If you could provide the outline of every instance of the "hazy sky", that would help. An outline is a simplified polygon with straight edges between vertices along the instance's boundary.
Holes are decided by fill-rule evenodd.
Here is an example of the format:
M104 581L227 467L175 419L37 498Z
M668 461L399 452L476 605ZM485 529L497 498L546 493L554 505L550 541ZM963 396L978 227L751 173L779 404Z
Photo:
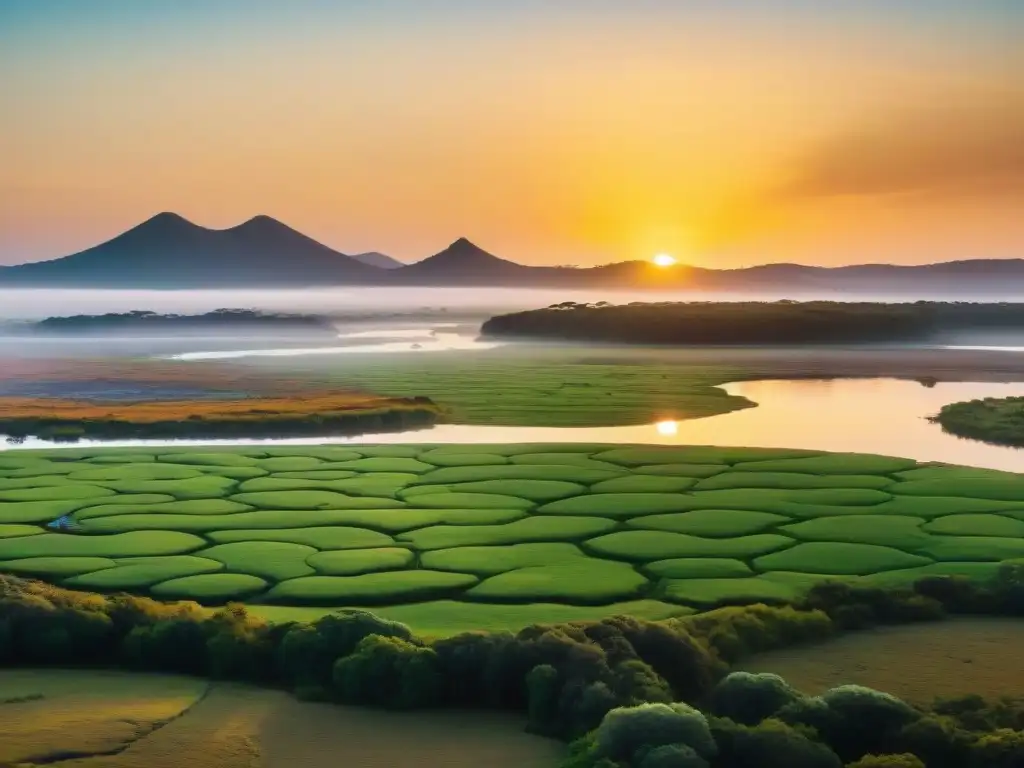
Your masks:
M173 210L206 227L225 227L265 212L347 253L377 249L407 260L424 257L464 234L498 255L529 263L594 263L667 253L709 267L785 260L827 264L872 261L924 262L956 258L1024 256L1024 1L1007 0L328 0L0 0L0 263L51 258L91 246L162 210Z

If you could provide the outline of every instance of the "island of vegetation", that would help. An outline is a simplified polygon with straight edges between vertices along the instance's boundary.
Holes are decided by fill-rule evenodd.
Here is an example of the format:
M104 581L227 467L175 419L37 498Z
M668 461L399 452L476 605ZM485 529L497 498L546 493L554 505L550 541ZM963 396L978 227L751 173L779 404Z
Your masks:
M901 303L799 302L786 300L774 302L669 302L620 305L565 302L540 309L492 317L483 324L482 335L495 338L531 338L647 345L750 345L903 343L939 340L945 335L968 331L1024 330L1024 304L997 303L991 304L928 302Z
M946 432L961 437L974 439L994 444L1018 447L1024 447L1024 397L1010 397L1008 398L987 398L950 404L943 407L933 419L941 425Z
M0 433L14 440L31 437L61 441L73 441L84 438L105 439L142 438L182 438L201 439L338 436L401 431L431 426L439 416L441 409L425 397L402 398L352 393L309 392L300 397L269 396L116 402L108 401L85 401L51 398L0 397Z
M201 314L164 314L142 310L94 315L55 316L30 324L27 329L37 333L56 334L161 333L179 333L212 329L243 331L273 331L336 336L337 332L329 318L307 314L274 313L247 309L234 309L224 308Z

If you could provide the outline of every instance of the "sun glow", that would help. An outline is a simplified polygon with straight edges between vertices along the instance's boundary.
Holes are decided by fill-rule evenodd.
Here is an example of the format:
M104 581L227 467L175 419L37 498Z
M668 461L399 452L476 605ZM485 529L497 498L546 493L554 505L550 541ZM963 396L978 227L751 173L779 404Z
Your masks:
M676 435L678 432L678 425L676 421L672 420L666 420L655 423L656 431L661 435L668 436Z
M652 263L657 266L663 268L674 266L676 263L676 259L672 256L666 253L659 253L652 258Z

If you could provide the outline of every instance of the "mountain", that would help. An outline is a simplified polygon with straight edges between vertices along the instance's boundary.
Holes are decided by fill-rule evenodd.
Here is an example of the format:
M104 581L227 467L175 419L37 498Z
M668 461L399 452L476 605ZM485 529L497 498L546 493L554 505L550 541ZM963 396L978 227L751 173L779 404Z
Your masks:
M365 252L367 253L353 254L350 257L365 264L382 269L394 269L406 266L404 263L388 255L378 252Z
M966 260L915 266L868 264L832 268L779 263L736 269L714 269L679 265L665 270L645 261L629 261L588 268L527 266L498 257L462 237L431 257L406 265L379 253L344 255L267 216L257 216L237 226L222 230L203 228L173 213L161 213L111 240L81 252L55 260L0 268L0 286L59 286L179 288L210 287L294 287L332 285L521 287L690 293L695 298L712 291L794 298L828 298L851 294L896 298L961 298L1019 296L1024 290L1024 260Z
M466 238L459 238L445 249L421 261L404 266L392 273L398 282L404 284L445 285L503 285L538 281L551 269L530 267L500 258L480 248Z
M0 285L91 286L168 288L227 286L298 286L346 283L374 283L381 270L333 250L268 216L257 216L235 227L219 230L201 227L174 213L161 213L109 241L72 255L50 261L31 263L0 269Z

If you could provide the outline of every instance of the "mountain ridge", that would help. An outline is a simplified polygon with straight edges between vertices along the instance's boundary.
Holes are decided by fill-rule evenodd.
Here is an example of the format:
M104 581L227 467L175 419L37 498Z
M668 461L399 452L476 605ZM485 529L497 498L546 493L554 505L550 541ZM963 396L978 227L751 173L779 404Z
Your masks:
M775 291L840 293L850 291L909 293L925 291L1004 293L1024 290L1024 259L970 259L915 265L869 263L831 267L776 262L727 270L683 265L663 269L642 261L625 261L585 268L531 266L504 259L461 237L431 256L407 265L378 252L349 255L333 249L263 213L225 230L203 227L173 212L162 212L102 243L64 257L0 268L0 286L153 287L157 288L224 287L295 287L324 285L533 287L673 291Z

